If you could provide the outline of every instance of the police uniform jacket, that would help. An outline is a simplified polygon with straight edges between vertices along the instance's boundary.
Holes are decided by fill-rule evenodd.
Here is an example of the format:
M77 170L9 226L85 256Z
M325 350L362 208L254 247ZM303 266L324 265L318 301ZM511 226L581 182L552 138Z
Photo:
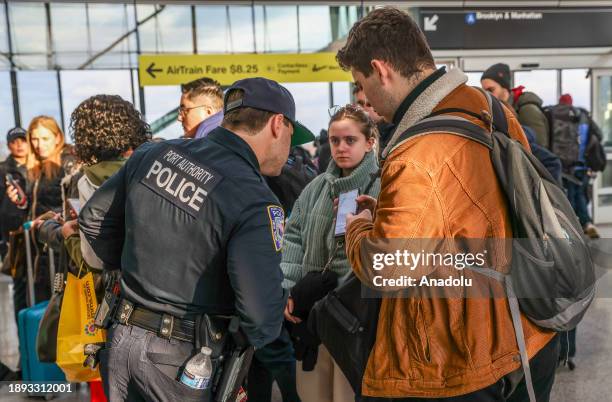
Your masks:
M194 140L175 140L142 145L118 172L103 184L83 208L79 220L80 229L105 269L122 269L121 290L123 297L150 310L187 318L194 313L227 314L239 313L243 329L253 346L260 347L274 340L279 335L287 293L280 287L283 277L280 267L284 212L263 178L255 155L247 143L229 130L218 126L206 138Z

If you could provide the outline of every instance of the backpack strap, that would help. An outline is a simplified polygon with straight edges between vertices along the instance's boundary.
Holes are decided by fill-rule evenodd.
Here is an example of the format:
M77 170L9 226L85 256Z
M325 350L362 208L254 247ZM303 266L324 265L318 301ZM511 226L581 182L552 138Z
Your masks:
M506 275L502 273L489 268L471 267L470 265L467 269L495 280L501 283L504 287L509 306L521 362L527 390L530 402L537 402L534 390L526 344L522 324L519 304L514 289L510 275Z
M391 149L391 151L395 149L411 138L434 133L442 133L455 135L475 141L492 150L493 148L493 140L491 134L479 126L463 118L455 116L447 116L436 116L427 118L422 120L405 131L399 136L396 142Z
M508 136L509 136L508 130L508 126L506 116L501 103L498 99L494 97L487 91L479 87L474 87L477 89L483 94L486 99L489 106L489 110L491 111L493 125L496 130L501 132Z
M446 109L441 109L433 112L426 117L433 117L441 115L447 115L453 113L462 113L473 117L482 120L482 116L479 114L465 109L457 108L444 108Z
M507 276L505 282L506 292L513 324L516 339L519 350L520 357L525 379L526 386L530 402L536 402L536 398L532 380L530 366L521 318L520 312L520 308L517 297L514 290L510 276Z

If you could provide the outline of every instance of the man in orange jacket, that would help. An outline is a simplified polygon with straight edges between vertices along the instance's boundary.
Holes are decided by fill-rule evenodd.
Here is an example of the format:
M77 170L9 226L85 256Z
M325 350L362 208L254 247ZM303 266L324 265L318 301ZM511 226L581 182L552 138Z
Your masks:
M405 13L393 8L382 8L374 11L354 25L349 34L346 45L338 52L337 58L341 66L352 73L354 80L363 90L376 112L395 125L395 130L384 150L380 194L375 206L347 219L346 248L354 271L362 281L372 282L372 263L361 257L365 243L378 239L462 239L503 240L512 237L508 207L491 162L488 148L474 141L443 132L397 140L404 131L426 117L438 113L462 117L491 132L491 121L487 99L480 90L465 85L468 77L458 69L437 69L427 42L415 22ZM518 348L508 303L505 297L417 297L386 297L382 300L375 344L370 354L362 384L363 401L403 398L407 400L472 401L528 401L524 381L518 381L522 372ZM538 327L523 316L522 322L537 400L548 401L554 378L559 345L555 334ZM510 135L528 148L527 140L515 116L505 110ZM488 260L497 271L507 269L508 261L503 250L490 250ZM420 266L409 272L413 277L422 278L435 273Z

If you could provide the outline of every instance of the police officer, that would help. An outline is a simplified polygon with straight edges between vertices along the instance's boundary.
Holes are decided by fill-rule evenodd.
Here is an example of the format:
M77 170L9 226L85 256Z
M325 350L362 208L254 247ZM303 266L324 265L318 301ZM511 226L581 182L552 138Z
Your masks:
M284 213L278 201L266 184L262 175L278 175L287 159L290 146L313 141L314 135L295 120L295 104L290 92L276 82L261 78L238 80L225 94L223 123L205 138L196 140L174 140L141 146L122 168L97 191L83 208L79 220L80 229L106 270L121 270L121 303L114 317L116 321L108 332L107 348L100 353L101 373L109 400L206 400L206 391L192 389L177 381L186 362L194 355L195 319L199 314L221 315L236 314L250 344L259 349L279 336L287 294L281 289L282 273L279 267L283 231Z

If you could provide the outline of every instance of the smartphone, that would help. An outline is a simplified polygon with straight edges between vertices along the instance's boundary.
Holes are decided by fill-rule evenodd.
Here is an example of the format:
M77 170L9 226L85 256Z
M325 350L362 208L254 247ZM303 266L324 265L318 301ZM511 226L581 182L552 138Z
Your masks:
M77 216L80 214L81 205L80 204L80 200L76 198L68 198L67 200L69 205L75 212Z
M336 217L335 230L334 235L337 237L345 235L346 229L346 217L348 213L355 214L357 210L357 203L356 199L359 195L358 188L350 191L339 194L338 208Z
M4 176L6 177L6 181L17 190L18 194L18 202L21 203L25 198L25 194L23 190L16 179L9 173L8 173Z

